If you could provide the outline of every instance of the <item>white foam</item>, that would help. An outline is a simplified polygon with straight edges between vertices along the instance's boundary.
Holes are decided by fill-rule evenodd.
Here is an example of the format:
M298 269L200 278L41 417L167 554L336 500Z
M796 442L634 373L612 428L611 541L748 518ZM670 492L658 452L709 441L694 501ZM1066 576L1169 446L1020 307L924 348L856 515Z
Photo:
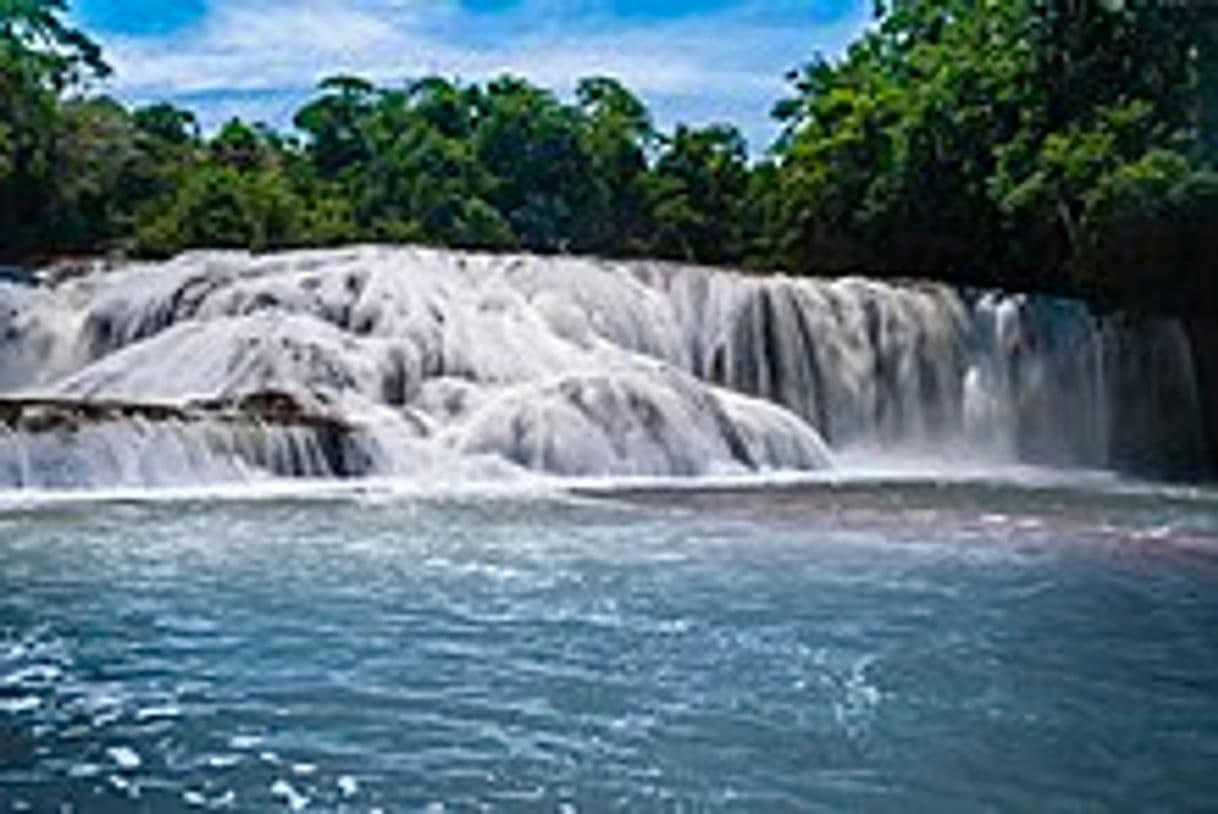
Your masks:
M871 450L877 461L896 450L920 450L941 465L965 457L982 467L1036 460L1092 467L1108 465L1113 432L1143 431L1128 419L1156 403L1133 386L1141 373L1127 371L1125 329L1062 301L992 294L973 300L939 285L758 277L667 264L375 247L251 256L240 252L197 252L160 264L136 264L33 291L0 287L0 313L7 327L0 343L0 388L27 396L176 403L286 393L304 409L354 428L351 443L374 475L447 490L454 482L524 480L522 471L578 477L733 477L824 470L836 462L828 450ZM163 421L119 421L44 432L0 432L0 484L30 490L88 489L119 497L149 485L184 492L239 482L269 494L284 487L265 481L269 472L314 478L335 475L317 437L299 428ZM1137 336L1159 364L1154 379L1181 399L1178 441L1197 444L1196 399L1186 339L1166 322Z
M310 802L309 798L294 788L290 783L281 779L274 782L270 789L272 796L280 800L292 811L301 811L308 807Z
M142 761L139 755L131 747L121 746L107 748L107 754L111 759L121 770L131 772L141 767Z

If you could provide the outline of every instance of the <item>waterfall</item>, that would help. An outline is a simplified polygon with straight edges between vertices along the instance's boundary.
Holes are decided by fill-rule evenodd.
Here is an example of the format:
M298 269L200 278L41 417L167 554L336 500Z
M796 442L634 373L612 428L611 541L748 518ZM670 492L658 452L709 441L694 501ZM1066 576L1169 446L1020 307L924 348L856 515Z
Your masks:
M1032 296L962 291L936 284L764 277L663 263L477 254L410 248L361 247L255 256L236 252L197 252L164 263L132 264L33 289L0 284L0 395L0 486L69 487L173 483L266 476L426 475L430 471L462 471L478 460L494 474L540 472L566 476L692 476L826 468L841 452L894 453L1087 467L1131 466L1197 460L1201 448L1198 400L1188 340L1172 321L1098 316L1079 303ZM32 422L29 405L52 406L71 420Z
M340 420L286 413L282 395L261 394L237 403L196 403L184 406L143 403L41 399L0 400L0 485L39 489L122 488L148 485L189 486L264 479L268 476L326 478L366 475L373 469L376 443Z

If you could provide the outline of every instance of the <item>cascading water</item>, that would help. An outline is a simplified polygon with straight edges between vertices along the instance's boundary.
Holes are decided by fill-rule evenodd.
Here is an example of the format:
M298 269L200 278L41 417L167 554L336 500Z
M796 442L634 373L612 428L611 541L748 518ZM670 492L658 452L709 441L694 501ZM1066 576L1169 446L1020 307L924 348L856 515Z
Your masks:
M1200 453L1197 396L1187 339L1173 322L1096 317L1080 304L1028 296L966 295L940 285L759 277L667 264L370 247L254 257L239 253L195 253L167 262L92 273L43 289L0 288L0 389L9 399L0 410L0 486L101 486L247 478L263 473L316 476L453 472L685 476L825 468L838 450L900 451L1094 467L1164 460L1178 463ZM22 410L34 399L52 407L62 420L31 422ZM122 406L98 412L97 402Z

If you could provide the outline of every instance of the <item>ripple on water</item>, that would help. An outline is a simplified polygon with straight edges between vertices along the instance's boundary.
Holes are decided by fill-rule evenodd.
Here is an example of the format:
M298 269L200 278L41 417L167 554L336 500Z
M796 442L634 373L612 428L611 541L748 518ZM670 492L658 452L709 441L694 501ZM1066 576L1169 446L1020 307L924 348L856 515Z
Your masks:
M292 811L303 811L309 804L311 799L299 791L288 781L280 779L274 782L270 788L272 796L279 800Z
M1025 505L996 505L971 513L951 505L913 529L834 526L860 518L749 519L717 522L718 504L683 514L606 506L479 508L324 505L193 507L189 533L165 507L142 509L115 523L105 567L81 569L78 556L89 540L23 546L47 578L16 584L20 609L0 595L0 707L0 739L12 730L19 765L0 765L3 793L47 811L71 801L78 811L219 810L419 811L431 802L457 812L480 808L765 810L971 807L983 792L1018 809L1032 789L1098 807L1214 808L1218 721L1218 565L1203 558L1161 555L1184 531L1170 519L1103 510L1110 532L1058 515L1041 524ZM178 536L190 533L189 556L207 551L207 569L174 568ZM55 623L33 629L30 609ZM124 554L134 523L140 550ZM157 593L133 607L133 591ZM680 557L658 557L659 540Z
M143 762L138 753L133 749L127 746L110 747L106 751L107 754L118 768L126 772L132 772L140 768Z

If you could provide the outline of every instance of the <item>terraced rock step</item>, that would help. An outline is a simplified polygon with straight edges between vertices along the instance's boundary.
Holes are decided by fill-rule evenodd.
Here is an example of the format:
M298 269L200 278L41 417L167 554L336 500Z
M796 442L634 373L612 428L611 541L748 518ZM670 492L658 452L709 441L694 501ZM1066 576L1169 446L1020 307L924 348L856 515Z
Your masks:
M100 465L117 486L131 479L141 483L148 471L181 471L186 478L201 470L215 472L220 480L228 480L244 468L290 477L357 477L367 475L374 465L372 443L358 427L336 416L306 410L289 395L268 390L235 399L196 401L178 404L107 399L84 399L37 397L0 397L0 447L5 447L1 469L12 469L6 480L19 485L47 487L75 486L73 469L80 460L89 459L80 472L95 472ZM98 477L93 474L88 485L97 485Z

